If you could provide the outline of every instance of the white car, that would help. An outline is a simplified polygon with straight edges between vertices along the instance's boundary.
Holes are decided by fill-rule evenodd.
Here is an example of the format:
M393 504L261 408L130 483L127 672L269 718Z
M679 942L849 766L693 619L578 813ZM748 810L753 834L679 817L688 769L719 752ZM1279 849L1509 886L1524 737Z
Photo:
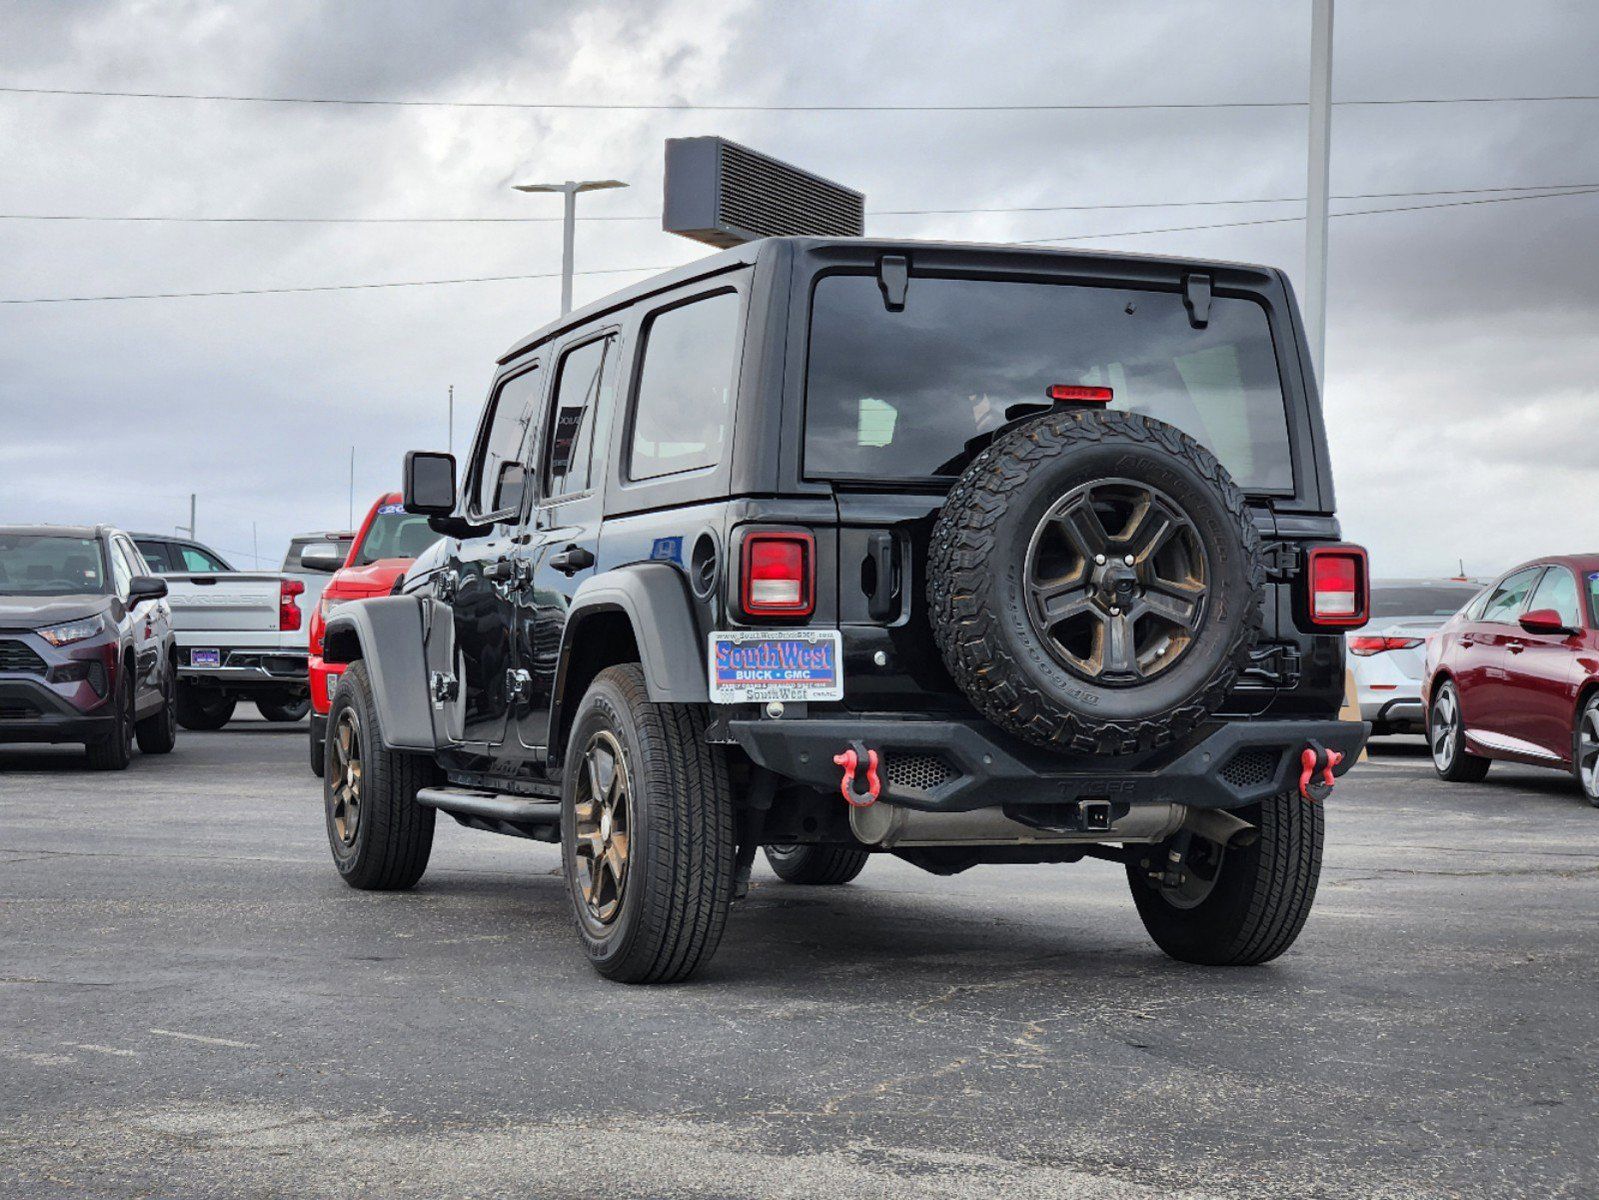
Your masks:
M1371 584L1371 618L1361 630L1346 635L1349 669L1362 719L1372 723L1372 735L1424 732L1425 712L1421 696L1426 643L1431 634L1482 590L1484 582L1460 578L1445 580L1396 580Z

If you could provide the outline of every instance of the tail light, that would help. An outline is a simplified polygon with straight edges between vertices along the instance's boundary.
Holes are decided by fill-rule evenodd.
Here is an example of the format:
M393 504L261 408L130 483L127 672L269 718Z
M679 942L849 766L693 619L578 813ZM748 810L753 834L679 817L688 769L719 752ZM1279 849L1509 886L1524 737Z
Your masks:
M1092 404L1109 404L1113 399L1114 395L1112 387L1100 386L1054 384L1047 389L1048 398L1055 402L1087 403Z
M1359 627L1369 618L1369 569L1366 551L1362 546L1346 545L1317 546L1309 550L1307 568L1308 590L1308 614L1313 625L1334 627Z
M780 532L753 532L746 535L742 543L741 566L741 601L744 612L751 616L807 616L815 610L815 540L809 532Z
M295 599L305 591L304 582L292 579L280 580L279 630L284 631L293 631L301 629L303 614Z
M1360 657L1370 656L1388 651L1421 647L1425 641L1420 638L1373 636L1360 635L1348 637L1348 648L1350 653Z

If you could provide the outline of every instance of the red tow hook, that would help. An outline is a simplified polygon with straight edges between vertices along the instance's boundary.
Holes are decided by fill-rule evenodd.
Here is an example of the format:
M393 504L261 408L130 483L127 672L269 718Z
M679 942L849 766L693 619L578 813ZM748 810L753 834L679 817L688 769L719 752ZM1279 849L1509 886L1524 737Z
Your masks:
M1334 768L1342 762L1344 757L1342 752L1325 748L1313 740L1307 744L1300 756L1301 769L1299 788L1301 796L1310 802L1322 802L1329 796L1336 782Z
M881 785L878 773L879 758L877 750L869 749L861 742L853 742L839 754L833 757L833 762L842 768L843 772L840 788L844 800L853 807L865 808L876 802L881 792ZM857 773L863 760L866 765L863 773L859 777Z

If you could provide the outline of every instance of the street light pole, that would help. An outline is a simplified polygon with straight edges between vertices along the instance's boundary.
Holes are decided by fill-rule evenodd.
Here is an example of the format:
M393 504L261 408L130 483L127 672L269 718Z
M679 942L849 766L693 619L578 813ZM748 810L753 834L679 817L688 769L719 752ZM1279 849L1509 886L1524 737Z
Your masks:
M579 192L627 187L627 183L613 179L606 180L566 181L562 183L542 183L513 185L515 190L526 192L562 193L564 199L563 246L561 281L561 315L571 312L572 302L574 265L576 198Z
M1329 197L1333 11L1335 0L1312 0L1312 11L1306 235L1306 285L1304 314L1315 377L1319 391L1325 379L1325 348Z

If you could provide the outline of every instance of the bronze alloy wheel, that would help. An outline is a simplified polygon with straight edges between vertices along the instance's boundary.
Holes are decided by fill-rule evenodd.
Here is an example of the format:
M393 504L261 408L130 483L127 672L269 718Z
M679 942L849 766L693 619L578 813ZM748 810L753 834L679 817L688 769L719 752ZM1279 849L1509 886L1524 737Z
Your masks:
M589 917L603 926L612 923L620 912L629 869L631 815L630 811L631 785L625 755L617 738L607 730L597 731L590 739L584 753L574 799L575 851L578 881Z
M360 717L352 706L340 711L330 741L332 759L328 781L333 829L341 844L347 848L354 847L361 817L363 764Z
M1197 530L1185 511L1158 489L1131 479L1107 479L1077 486L1051 508L1037 525L1029 546L1026 563L1027 608L1030 621L1052 655L1075 674L1096 683L1115 686L1142 683L1172 668L1192 645L1201 628L1207 592L1208 560Z

